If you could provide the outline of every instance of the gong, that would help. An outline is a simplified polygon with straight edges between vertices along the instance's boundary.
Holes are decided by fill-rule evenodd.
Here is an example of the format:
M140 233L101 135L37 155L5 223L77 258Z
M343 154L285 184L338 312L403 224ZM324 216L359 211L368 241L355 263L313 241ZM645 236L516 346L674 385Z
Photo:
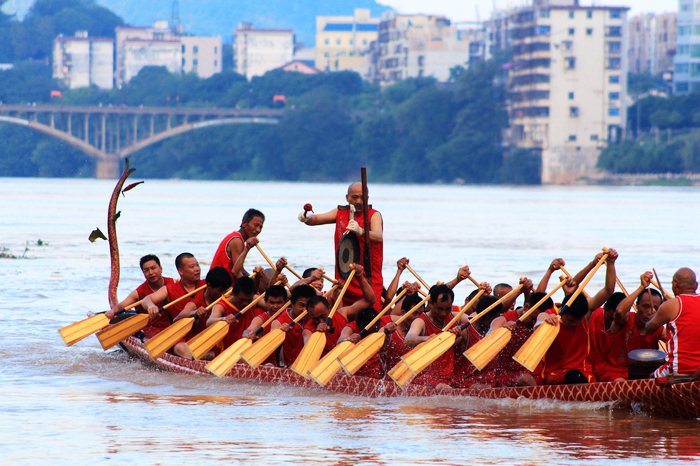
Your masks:
M353 232L349 231L344 233L339 242L336 255L336 265L338 273L342 279L347 279L351 272L350 265L354 263L359 264L360 262L360 244L357 235Z
M666 353L660 350L648 349L639 349L628 352L628 376L629 380L633 380L650 378L652 373L666 362Z

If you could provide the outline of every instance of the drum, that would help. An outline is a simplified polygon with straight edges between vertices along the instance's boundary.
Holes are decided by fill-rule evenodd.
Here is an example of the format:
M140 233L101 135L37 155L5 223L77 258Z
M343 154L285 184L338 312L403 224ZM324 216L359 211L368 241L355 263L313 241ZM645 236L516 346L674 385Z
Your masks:
M339 242L336 254L336 267L339 274L342 279L347 279L351 272L350 265L354 263L359 264L361 255L360 250L360 245L358 237L354 232L348 231L341 238Z
M648 349L639 349L628 352L628 376L629 380L646 379L651 377L652 373L666 362L666 353L660 350Z

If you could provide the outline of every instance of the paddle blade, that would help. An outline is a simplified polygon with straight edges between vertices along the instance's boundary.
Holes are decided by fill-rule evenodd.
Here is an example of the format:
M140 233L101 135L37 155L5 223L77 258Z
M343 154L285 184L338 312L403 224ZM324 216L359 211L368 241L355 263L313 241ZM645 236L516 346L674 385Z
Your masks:
M502 349L507 345L511 338L512 332L505 328L500 328L491 333L464 352L464 356L480 371L499 354Z
M241 352L242 359L252 367L256 369L267 360L270 355L283 343L286 337L286 333L279 329L275 329L261 338L248 348Z
M210 362L207 364L206 369L218 377L224 377L240 359L240 353L252 345L252 340L248 338L241 338L235 342Z
M428 366L453 347L456 339L456 335L450 332L442 332L435 337L430 339L425 346L411 355L404 355L402 358L415 377L422 372Z
M382 331L370 334L361 341L351 350L338 359L344 371L349 375L353 375L383 347L387 335Z
M560 326L555 326L547 323L543 323L538 327L513 357L514 360L529 370L533 372L544 356L559 333Z
M340 364L337 358L341 357L349 351L356 345L349 341L343 341L326 354L311 371L308 371L308 375L321 386L325 386L340 369Z
M98 314L60 329L59 332L66 345L71 346L75 343L100 330L109 324L109 319L103 314Z
M402 359L400 362L395 365L389 372L389 376L395 381L400 388L405 388L406 385L412 381L415 376Z
M290 367L293 371L305 378L308 378L308 371L312 369L318 362L321 356L326 343L326 335L322 332L314 332L294 362Z
M177 343L190 331L194 323L194 318L185 318L179 320L147 341L144 345L152 359L156 360Z
M137 314L119 323L104 329L97 333L97 337L104 350L107 350L145 327L150 319L149 314Z
M186 342L186 346L194 359L199 360L205 355L220 341L225 337L229 330L229 324L224 321L218 321Z

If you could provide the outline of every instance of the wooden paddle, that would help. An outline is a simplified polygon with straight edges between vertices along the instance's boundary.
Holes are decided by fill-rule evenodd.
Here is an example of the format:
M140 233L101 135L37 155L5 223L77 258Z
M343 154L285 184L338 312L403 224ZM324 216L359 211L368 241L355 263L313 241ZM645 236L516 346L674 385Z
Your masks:
M433 361L443 354L453 346L457 336L448 331L454 324L464 313L468 309L477 302L485 292L482 288L471 300L462 307L457 315L444 327L442 332L434 335L401 357L401 361L389 371L389 376L402 388L416 377L415 376L419 373ZM521 284L515 291L519 291L522 286ZM464 328L467 328L469 322L467 322ZM450 334L455 338L449 338ZM426 361L431 361L426 364L423 363ZM411 362L414 367L411 367Z
M297 358L290 367L293 371L302 376L308 379L308 371L314 367L318 362L326 345L326 337L325 333L316 331L311 336L304 346ZM346 291L355 274L354 268L350 273L325 322L327 326L331 326L332 322L332 318L342 302L342 298Z
M302 279L304 278L295 271L288 265L284 267L288 270L300 280L304 280ZM324 273L322 277L334 284L338 283L337 282L337 281L331 278Z
M276 266L271 260L263 251L260 247L258 243L255 246L268 263L274 271L275 269L276 271ZM284 285L291 289L291 286L288 282Z
M341 366L348 375L353 375L370 359L381 350L389 333L385 328L383 331L370 334L362 340L349 352L339 359ZM408 311L394 323L398 326L417 310L422 308L423 304L430 298L427 296Z
M651 279L651 283L661 291L666 298L667 299L673 299L674 297L665 291L661 285L661 281L660 281L655 269L656 268L652 268L653 271L657 281L655 282Z
M252 340L246 337L242 337L233 343L205 366L208 371L219 377L224 377L240 359L240 352L252 345ZM242 310L235 315L235 319L240 319L247 311L255 306L260 300L264 298L265 292L258 296ZM226 333L224 333L222 338L225 337L229 329L229 325L226 321ZM198 351L201 353L201 347ZM212 340L208 339L209 343ZM217 340L214 344L218 343Z
M617 276L615 277L616 281L617 285L618 285L625 296L629 296L629 294ZM632 306L635 312L637 311L636 303L635 305L633 302Z
M356 345L349 341L343 341L325 355L312 370L308 371L308 375L321 386L325 386L340 369L341 367L339 359L354 349ZM364 337L369 329L373 327L379 319L389 311L395 303L399 299L405 294L406 290L402 290L402 292L388 305L364 328L360 332L360 336Z
M107 350L130 336L146 327L151 319L149 313L140 313L114 325L104 329L97 333L97 337L104 350ZM206 288L207 285L205 284L165 305L158 310L159 315L167 309L177 303L192 296L198 292Z
M98 331L109 325L110 321L104 314L108 311L96 314L90 317L60 329L59 332L64 341L67 346L71 346L77 342ZM115 317L141 304L142 300L118 310L114 314Z
M265 335L251 346L241 352L241 358L252 367L256 369L267 360L270 355L283 343L286 337L286 333L278 328ZM307 315L307 311L305 309L290 325L291 328Z
M564 267L560 267L560 270L569 278L574 278ZM588 292L583 291L583 293L586 298L590 298L590 296L586 293Z
M545 322L539 325L527 341L523 345L513 357L514 360L529 370L534 371L536 367L543 358L558 334L560 329L560 325L552 325ZM600 260L569 299L566 303L572 303L579 295L598 270L607 259L608 255L604 254ZM569 307L568 304L563 304L560 309L559 316Z
M164 353L190 332L194 324L195 320L199 320L199 316L195 315L194 317L182 318L177 321L144 343L145 348L153 360L157 360ZM208 312L212 308L231 291L230 287L225 293L205 308Z
M424 280L407 264L406 263L406 267L421 283L428 291L430 288ZM475 281L471 275L467 277L475 286L479 287L479 283Z
M490 333L462 354L480 371L491 361L507 345L510 340L513 332L504 326ZM516 325L522 325L522 321L527 318L565 284L566 277L562 276L559 284L525 313L516 320Z

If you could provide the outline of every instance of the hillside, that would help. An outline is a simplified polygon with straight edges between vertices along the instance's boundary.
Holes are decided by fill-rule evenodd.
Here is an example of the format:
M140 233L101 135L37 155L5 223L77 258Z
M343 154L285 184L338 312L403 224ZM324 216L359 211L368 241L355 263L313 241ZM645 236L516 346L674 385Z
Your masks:
M235 0L203 0L195 1L179 0L179 6L181 22L187 32L199 35L220 35L225 42L230 42L233 31L240 22L253 22L256 28L270 28L293 29L296 35L296 40L310 47L315 41L315 17L321 15L352 15L355 8L369 8L374 17L389 9L373 0ZM158 0L147 2L140 0L97 0L97 3L108 8L123 18L126 23L137 26L148 25L157 20L170 20L172 13L172 0Z

